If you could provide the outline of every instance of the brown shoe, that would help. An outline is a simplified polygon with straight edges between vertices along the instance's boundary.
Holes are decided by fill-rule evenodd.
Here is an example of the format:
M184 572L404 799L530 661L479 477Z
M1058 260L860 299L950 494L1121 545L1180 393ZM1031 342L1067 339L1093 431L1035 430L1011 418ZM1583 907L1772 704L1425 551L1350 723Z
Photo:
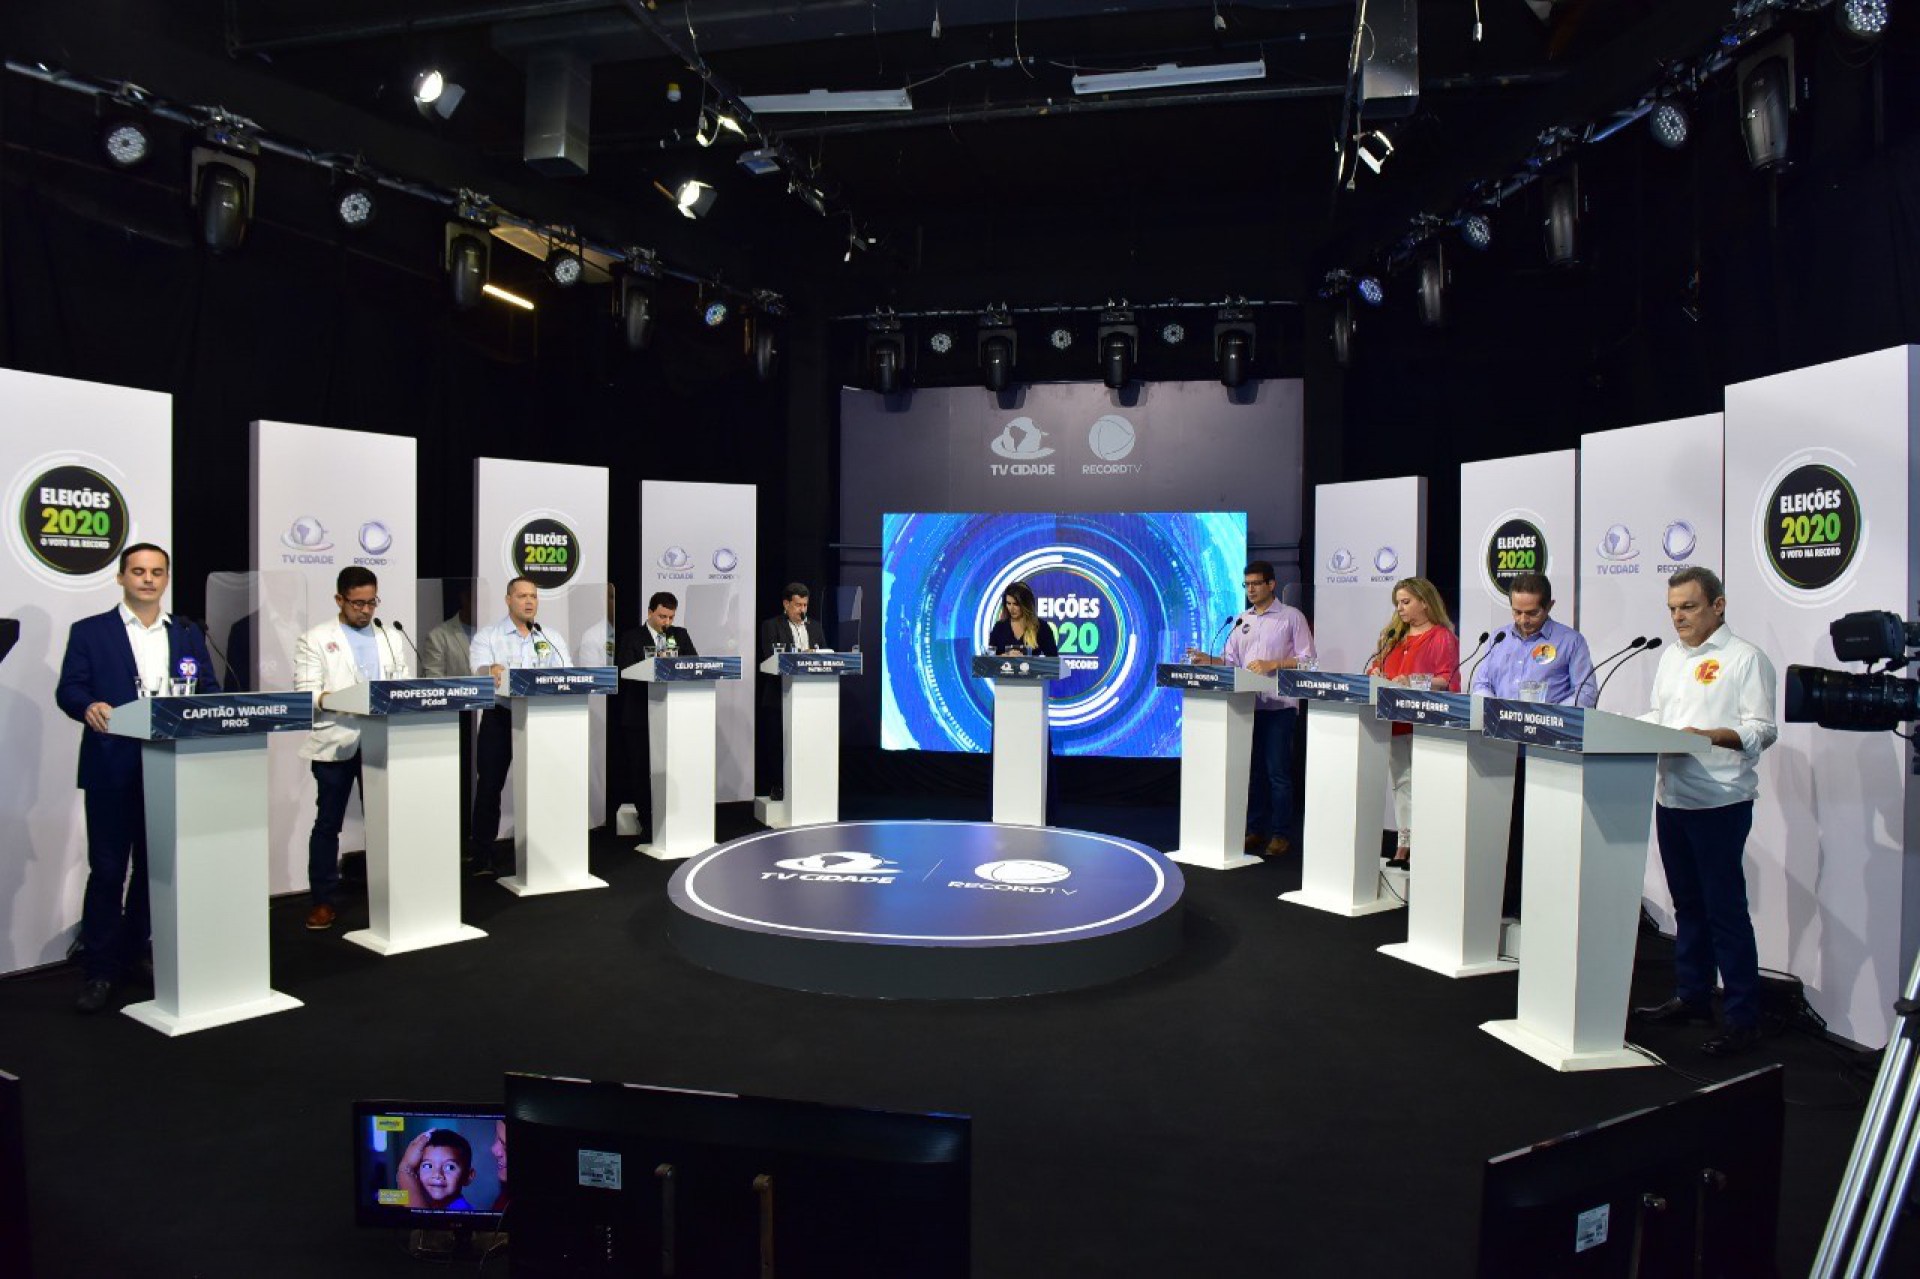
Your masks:
M1266 842L1266 836L1259 834L1249 834L1244 837L1243 844L1243 849L1248 852L1258 852Z
M306 928L315 931L323 931L333 928L337 918L337 913L334 907L324 902L313 906L306 919Z
M1263 856L1270 858L1282 857L1287 855L1293 850L1290 843L1285 837L1275 836L1265 845Z

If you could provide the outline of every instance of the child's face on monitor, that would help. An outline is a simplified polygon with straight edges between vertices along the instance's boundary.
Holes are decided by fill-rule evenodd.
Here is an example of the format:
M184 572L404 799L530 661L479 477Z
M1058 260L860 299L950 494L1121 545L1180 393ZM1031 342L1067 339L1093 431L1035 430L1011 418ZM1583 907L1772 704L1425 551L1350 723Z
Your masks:
M418 1171L418 1176L423 1190L436 1207L456 1199L474 1177L474 1170L465 1165L457 1151L449 1147L428 1145L425 1149Z

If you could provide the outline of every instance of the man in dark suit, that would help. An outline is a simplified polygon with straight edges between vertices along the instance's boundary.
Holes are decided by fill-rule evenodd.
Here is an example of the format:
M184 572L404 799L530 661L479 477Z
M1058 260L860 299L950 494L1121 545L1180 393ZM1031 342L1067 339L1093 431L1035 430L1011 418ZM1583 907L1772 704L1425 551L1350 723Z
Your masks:
M142 696L168 692L168 681L193 680L195 692L220 691L203 634L189 622L171 617L160 606L170 579L170 559L163 549L143 542L123 550L116 579L124 594L118 607L72 624L56 690L56 702L67 715L85 725L79 752L78 785L84 794L89 864L81 927L85 980L76 1007L82 1013L99 1013L110 1004L115 987L141 964L150 940L150 910L141 747L137 741L107 733L113 709Z
M763 621L758 628L755 662L755 670L781 645L789 652L825 649L827 645L822 624L809 616L810 591L806 583L789 582L783 590L781 613ZM756 774L760 782L755 791L776 802L784 798L782 735L781 678L759 674L756 684Z
M633 799L643 844L652 838L652 799L647 686L624 680L618 699L618 718L626 748ZM679 605L676 595L662 590L649 599L643 624L622 634L618 639L616 661L620 670L669 650L677 656L698 656L696 648L687 629L672 625Z

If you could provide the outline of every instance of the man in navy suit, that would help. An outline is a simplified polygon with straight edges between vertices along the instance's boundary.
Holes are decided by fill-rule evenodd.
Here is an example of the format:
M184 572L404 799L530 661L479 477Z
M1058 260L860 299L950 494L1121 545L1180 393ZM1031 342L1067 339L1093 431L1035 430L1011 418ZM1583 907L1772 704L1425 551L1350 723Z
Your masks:
M110 1004L115 987L140 964L150 940L147 852L141 748L137 741L107 733L112 710L141 696L167 692L167 680L195 680L195 692L219 691L204 638L196 626L169 616L160 605L170 581L170 557L158 546L141 542L122 551L117 581L124 594L118 607L72 624L56 692L57 705L84 726L79 756L78 785L83 792L87 826L89 869L81 927L85 982L76 1006L81 1013L98 1013Z

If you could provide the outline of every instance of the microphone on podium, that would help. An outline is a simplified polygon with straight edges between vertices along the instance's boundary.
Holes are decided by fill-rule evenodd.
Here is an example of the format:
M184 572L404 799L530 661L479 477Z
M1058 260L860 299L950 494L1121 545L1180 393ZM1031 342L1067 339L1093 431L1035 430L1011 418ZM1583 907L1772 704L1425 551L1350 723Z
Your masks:
M419 656L419 651L405 629L403 623L396 619L393 625L393 630L401 635L403 639L413 651L417 660ZM375 625L385 627L376 616Z
M1580 697L1586 687L1598 679L1601 670L1611 663L1640 650L1648 646L1649 641L1647 636L1637 636L1626 646L1596 663L1586 679L1574 691L1572 703L1578 706ZM1599 696L1596 692L1596 703ZM1657 645L1657 639L1652 642Z
M1456 668L1464 666L1478 654L1487 643L1490 635L1488 631L1483 631L1478 638L1475 648L1457 661Z
M229 682L238 682L233 665L224 652L215 645L211 637L211 627L206 621L189 618L182 619L199 629L211 655L216 658L227 673ZM224 691L233 692L241 690L227 688L223 685Z
M1473 677L1479 665L1489 658L1496 647L1507 638L1508 632L1504 629L1492 635L1491 644L1487 643L1489 637L1487 632L1483 632L1473 653L1480 653L1480 644L1486 645L1486 650L1467 672L1465 679L1462 681L1463 691L1471 691ZM1474 654L1470 653L1469 658Z
M1659 648L1663 641L1657 637L1647 641L1644 645L1635 647L1622 658L1618 662L1601 683L1596 694L1596 709L1607 684L1634 656Z

